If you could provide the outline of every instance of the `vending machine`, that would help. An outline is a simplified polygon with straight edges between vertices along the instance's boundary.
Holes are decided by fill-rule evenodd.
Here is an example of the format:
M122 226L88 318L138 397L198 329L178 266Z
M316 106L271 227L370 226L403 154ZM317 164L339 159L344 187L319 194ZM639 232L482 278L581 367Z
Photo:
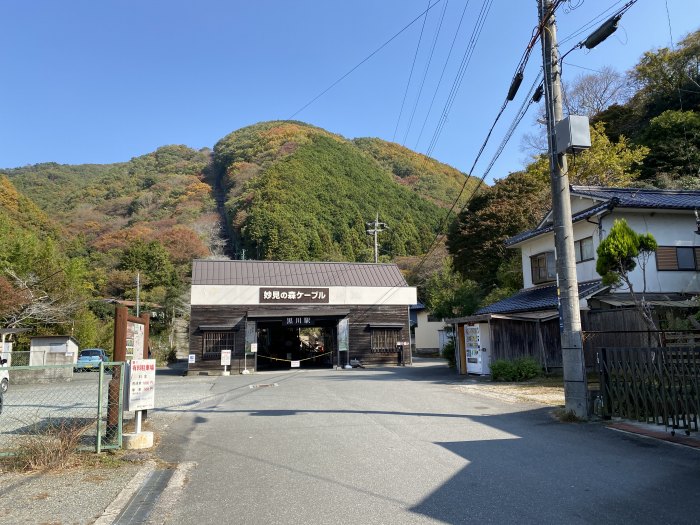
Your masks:
M488 361L488 354L482 343L482 336L479 323L473 325L464 325L465 348L467 367L467 373L486 375L490 373L490 369Z

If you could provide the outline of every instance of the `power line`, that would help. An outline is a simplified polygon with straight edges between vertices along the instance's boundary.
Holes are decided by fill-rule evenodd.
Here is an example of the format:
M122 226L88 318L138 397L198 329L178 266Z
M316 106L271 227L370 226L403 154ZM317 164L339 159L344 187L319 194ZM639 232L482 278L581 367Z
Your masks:
M447 8L449 4L449 0L446 0L444 4L442 12L431 48L428 59L423 76L408 124L402 141L402 145L405 145L417 108L430 67L435 49L441 30Z
M433 4L428 5L428 8L422 12L391 37L376 49L357 64L322 91L317 95L289 116L288 119L291 120L338 84L375 55L410 27L423 16L443 0L436 0Z
M467 0L464 7L448 53L446 58L438 81L430 103L427 112L414 147L414 151L418 149L418 145L431 112L432 108L440 87L455 44L470 0Z
M492 4L493 0L484 0L473 29L466 49L444 106L437 126L426 151L426 155L430 156L447 121L448 116L469 64Z
M397 133L401 118L408 93L410 86L414 69L421 43L427 19L427 15L428 11L426 10L424 15L423 22L420 33L413 59L402 102L400 110L394 132L392 136L392 142L394 141ZM430 0L428 0L428 8L430 5Z
M547 22L564 0L557 0L552 6L549 12L543 18L533 32L533 36L525 50L516 70L516 77L518 72L522 73L534 45L541 34L544 27ZM437 242L443 232L451 214L457 205L466 188L467 184L470 179L466 178L459 193L442 221L430 246L414 271L416 275L425 263L425 262L437 245ZM514 98L513 87L512 83L508 94L497 114L497 115L476 157L469 173L472 173L486 146L497 123L500 119L509 101ZM485 179L488 172L487 170L482 176L474 190L463 206L462 210L466 209ZM511 128L510 136L524 116L524 112L521 111L516 118L516 123ZM500 155L505 147L505 143L497 154ZM491 163L488 169L490 171L495 159ZM534 83L532 91L538 83ZM526 105L529 107L529 100Z

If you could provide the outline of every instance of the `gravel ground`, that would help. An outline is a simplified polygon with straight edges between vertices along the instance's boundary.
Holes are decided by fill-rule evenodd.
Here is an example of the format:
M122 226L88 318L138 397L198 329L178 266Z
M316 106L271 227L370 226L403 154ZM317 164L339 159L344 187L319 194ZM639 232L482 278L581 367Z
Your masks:
M546 386L534 384L498 383L481 383L462 385L455 387L458 391L465 392L476 392L480 395L482 395L513 403L528 402L552 406L563 406L565 403L563 386Z

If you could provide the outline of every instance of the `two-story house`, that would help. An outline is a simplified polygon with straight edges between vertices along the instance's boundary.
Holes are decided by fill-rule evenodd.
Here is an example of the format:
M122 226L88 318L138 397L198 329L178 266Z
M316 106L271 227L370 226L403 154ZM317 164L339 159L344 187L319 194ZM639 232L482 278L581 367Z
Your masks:
M596 250L616 219L624 218L632 229L639 233L652 233L658 244L658 249L646 264L646 292L641 268L637 267L630 276L635 293L644 293L646 302L653 307L698 307L697 297L700 293L700 233L695 211L700 211L700 191L572 186L570 193L579 295L584 330L600 332L610 331L610 327L643 328L638 315L631 307L634 303L627 288L611 289L603 285L596 271ZM460 373L489 374L488 363L495 359L511 359L523 356L534 356L546 368L561 366L558 305L552 215L551 211L533 230L520 233L507 241L507 247L521 250L524 288L512 296L480 309L472 316L452 320L457 338L457 362ZM593 345L602 343L600 336L597 341L589 339L586 351L587 364L591 367L594 356Z

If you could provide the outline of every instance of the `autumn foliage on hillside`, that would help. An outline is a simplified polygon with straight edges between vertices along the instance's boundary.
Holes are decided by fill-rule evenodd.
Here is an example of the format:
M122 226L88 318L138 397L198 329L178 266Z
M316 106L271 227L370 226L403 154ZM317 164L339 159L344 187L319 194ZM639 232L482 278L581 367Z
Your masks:
M262 123L239 130L222 139L214 148L214 161L222 176L227 195L226 206L238 254L252 258L286 260L331 260L372 261L373 249L366 234L366 223L378 216L389 227L379 240L383 261L398 256L422 254L428 247L446 213L444 209L458 192L457 186L464 182L465 176L452 168L427 159L399 146L376 140L349 141L340 136L300 122L279 121ZM398 165L410 166L410 176L403 178L397 175Z

